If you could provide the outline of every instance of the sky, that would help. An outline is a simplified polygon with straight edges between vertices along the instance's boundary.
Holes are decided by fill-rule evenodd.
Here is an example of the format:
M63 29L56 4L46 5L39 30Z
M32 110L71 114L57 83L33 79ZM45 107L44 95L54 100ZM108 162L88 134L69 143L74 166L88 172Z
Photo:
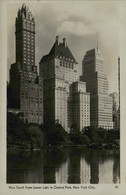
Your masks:
M55 2L51 1L31 3L28 1L24 3L29 7L29 8L35 18L36 28L36 51L35 49L36 57L36 64L39 68L39 62L43 55L48 54L54 43L56 35L59 35L59 41L60 43L65 36L67 44L75 58L78 63L79 69L79 75L81 75L82 69L82 61L86 51L97 47L97 31L98 33L98 46L103 55L104 63L104 71L107 75L109 83L109 93L118 92L118 58L120 55L120 31L123 27L125 22L121 16L122 8L120 9L121 4L118 4L118 2L111 1L107 2L107 1L102 2L96 1L67 1L61 2L59 1ZM8 3L7 8L7 46L8 50L7 53L8 80L9 78L9 68L11 64L15 62L15 19L17 15L18 8L22 7L22 3Z

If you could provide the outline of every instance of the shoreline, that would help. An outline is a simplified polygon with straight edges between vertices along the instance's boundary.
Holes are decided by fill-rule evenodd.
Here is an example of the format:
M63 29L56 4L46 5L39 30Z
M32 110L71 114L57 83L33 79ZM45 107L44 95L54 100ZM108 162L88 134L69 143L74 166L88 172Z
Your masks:
M44 150L61 150L67 148L77 148L86 149L84 148L91 150L89 149L100 150L98 149L105 150L103 149L108 150L120 150L120 147L118 146L113 145L115 146L110 145L112 146L106 145L102 146L96 145L88 145L90 146L84 145L68 145L62 146L64 145L58 146L50 146L46 145L40 148L24 148L21 146L17 145L11 146L13 145L7 147L7 151L8 153L15 152L32 152Z

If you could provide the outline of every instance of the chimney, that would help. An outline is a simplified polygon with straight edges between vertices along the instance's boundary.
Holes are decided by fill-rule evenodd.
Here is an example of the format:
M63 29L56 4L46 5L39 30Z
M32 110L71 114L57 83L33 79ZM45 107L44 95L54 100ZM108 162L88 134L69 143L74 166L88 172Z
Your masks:
M55 43L59 44L59 36L56 36L56 38Z
M63 44L66 48L66 38L63 38Z

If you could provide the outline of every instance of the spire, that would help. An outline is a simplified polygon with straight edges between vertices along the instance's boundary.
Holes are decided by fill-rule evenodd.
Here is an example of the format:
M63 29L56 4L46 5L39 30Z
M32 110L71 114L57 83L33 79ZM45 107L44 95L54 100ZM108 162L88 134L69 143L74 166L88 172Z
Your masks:
M97 33L97 53L98 51L98 31Z

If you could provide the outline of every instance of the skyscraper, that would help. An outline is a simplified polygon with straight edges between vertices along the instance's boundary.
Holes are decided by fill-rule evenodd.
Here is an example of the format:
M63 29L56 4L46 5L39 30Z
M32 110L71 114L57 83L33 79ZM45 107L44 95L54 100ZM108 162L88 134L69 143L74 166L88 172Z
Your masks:
M120 130L120 56L118 59L118 87L119 101L119 106L117 116L117 129Z
M23 5L21 9L18 10L18 14L17 14L15 26L16 28L15 36L16 34L16 62L20 62L27 65L27 69L30 70L32 66L35 68L36 68L35 65L35 22L34 18L32 14L27 6Z
M89 51L87 51L82 63L82 73L81 80L83 80L86 82L87 88L87 92L90 92L90 110L91 116L90 114L91 125L97 127L99 127L107 129L111 129L113 128L112 115L112 98L109 96L108 87L107 75L104 73L103 68L103 60L102 55L99 49L97 48L98 49L93 49Z
M73 115L74 123L77 128L78 129L82 130L85 127L90 126L90 94L86 92L86 83L81 81L78 81L73 83Z
M18 10L18 14L17 14L15 26L16 28L15 34L16 38L16 61L15 63L11 65L10 74L10 82L8 88L8 108L19 109L19 111L23 113L24 115L24 120L29 122L42 124L43 120L43 91L42 82L43 84L42 78L38 76L37 70L37 66L35 64L35 21L33 16L28 7L23 4L23 6Z
M83 82L79 83L78 78L78 64L67 45L65 37L63 40L63 43L59 43L59 37L57 36L54 44L52 48L48 54L41 58L39 71L40 69L40 76L43 77L44 110L44 122L53 121L54 121L58 120L60 124L64 127L65 130L69 130L72 125L76 123L76 126L81 130L86 124L90 125L90 116L88 119L87 114L88 113L90 109L90 105L88 102L90 94L86 94L86 84ZM78 123L82 123L82 121L77 119L77 117L81 116L74 113L77 111L75 105L74 107L74 102L76 101L80 101L79 93L78 88L81 92L82 89L82 93L84 97L82 98L86 98L85 102L86 108L88 112L85 112L86 117L82 114L83 119L83 125L82 125ZM80 107L82 103L78 105L78 111L84 108L81 108ZM88 121L84 122L85 121L84 116ZM74 85L74 82L78 82L76 83ZM88 99L87 101L87 97L88 95ZM78 100L75 99L78 98Z
M118 127L117 123L118 125L118 116L119 102L119 98L117 93L115 92L114 92L110 94L110 97L112 97L112 106L113 110L112 108L113 114L113 123L114 121L113 126L116 131L118 129L117 125Z

